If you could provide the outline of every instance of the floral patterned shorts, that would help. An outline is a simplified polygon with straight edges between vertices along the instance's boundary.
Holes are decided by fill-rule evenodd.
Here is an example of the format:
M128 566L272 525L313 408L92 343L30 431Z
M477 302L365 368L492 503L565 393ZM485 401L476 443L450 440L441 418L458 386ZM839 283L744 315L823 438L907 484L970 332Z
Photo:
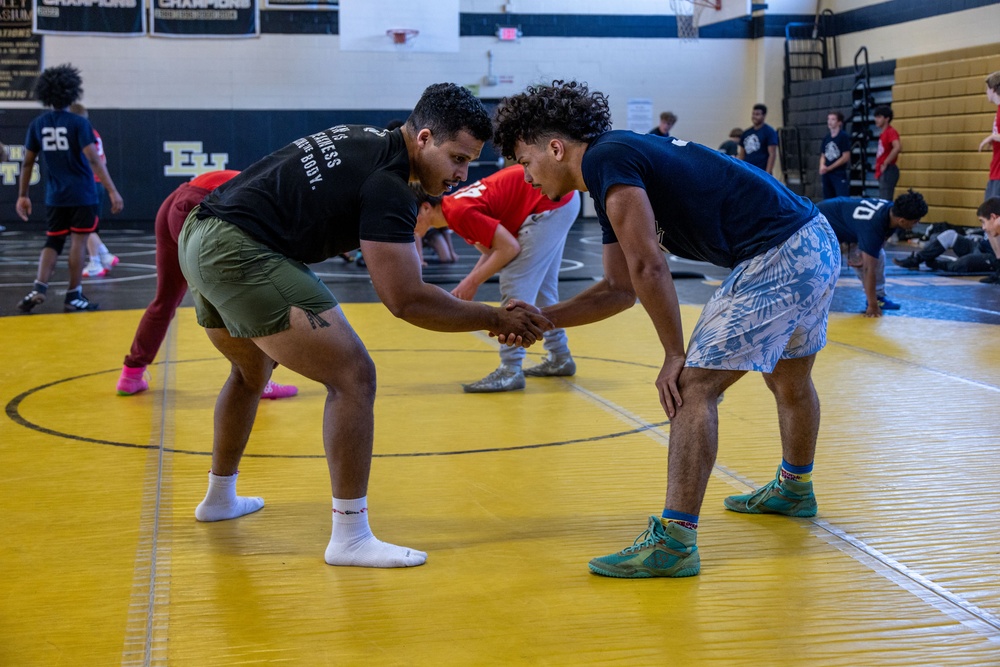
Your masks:
M816 353L825 346L828 314L840 269L841 255L838 241L826 218L820 213L783 243L736 266L706 305L692 335L685 365L699 368L771 372L779 360L807 357Z

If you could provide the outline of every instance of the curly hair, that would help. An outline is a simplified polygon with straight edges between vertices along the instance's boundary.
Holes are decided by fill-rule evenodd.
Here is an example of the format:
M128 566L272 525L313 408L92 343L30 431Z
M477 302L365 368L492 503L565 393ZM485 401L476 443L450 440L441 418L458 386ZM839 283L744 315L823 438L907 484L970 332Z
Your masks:
M896 198L892 206L893 213L904 220L919 220L927 214L928 210L928 206L923 196L911 188L907 192Z
M415 133L424 128L429 129L438 140L446 141L455 139L458 133L464 130L480 141L488 141L492 136L492 127L488 113L480 101L468 89L452 83L441 83L428 86L404 124Z
M34 96L46 106L58 109L62 109L77 101L83 95L82 80L79 70L69 64L48 68L43 71L36 82L34 89Z
M603 93L590 91L586 83L571 81L556 80L550 85L529 86L525 92L502 100L496 111L494 122L494 143L506 158L514 160L514 146L519 140L531 145L541 138L554 135L559 135L588 144L602 134L612 129L608 99Z

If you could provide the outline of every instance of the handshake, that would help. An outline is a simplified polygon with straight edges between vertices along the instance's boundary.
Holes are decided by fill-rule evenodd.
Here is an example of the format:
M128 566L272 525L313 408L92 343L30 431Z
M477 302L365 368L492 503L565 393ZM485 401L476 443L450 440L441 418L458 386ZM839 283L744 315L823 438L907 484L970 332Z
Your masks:
M542 314L540 309L533 305L516 299L512 299L497 309L497 325L489 329L489 336L498 338L499 343L510 346L520 346L526 348L541 338L544 332L556 327Z

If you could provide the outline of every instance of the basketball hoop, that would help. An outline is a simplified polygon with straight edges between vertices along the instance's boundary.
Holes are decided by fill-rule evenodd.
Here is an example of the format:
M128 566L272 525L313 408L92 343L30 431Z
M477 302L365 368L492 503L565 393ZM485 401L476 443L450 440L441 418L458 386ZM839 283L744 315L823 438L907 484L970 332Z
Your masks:
M697 41L699 36L698 30L702 13L707 8L721 10L721 0L671 0L671 7L675 14L678 30L678 37L685 41Z
M398 28L386 30L386 35L392 38L393 44L398 45L406 45L411 39L419 34L418 30L414 29Z

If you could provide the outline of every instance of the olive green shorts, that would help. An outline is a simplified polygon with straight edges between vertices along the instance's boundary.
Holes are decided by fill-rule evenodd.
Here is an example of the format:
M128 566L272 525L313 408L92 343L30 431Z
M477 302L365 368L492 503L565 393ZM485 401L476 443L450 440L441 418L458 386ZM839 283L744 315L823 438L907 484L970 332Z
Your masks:
M187 218L178 238L179 262L194 300L198 323L205 328L226 328L232 337L246 338L268 336L288 329L290 308L294 306L317 315L335 307L338 303L328 288L305 264L287 257L258 242L239 228L216 217L199 220L195 217L196 207Z

